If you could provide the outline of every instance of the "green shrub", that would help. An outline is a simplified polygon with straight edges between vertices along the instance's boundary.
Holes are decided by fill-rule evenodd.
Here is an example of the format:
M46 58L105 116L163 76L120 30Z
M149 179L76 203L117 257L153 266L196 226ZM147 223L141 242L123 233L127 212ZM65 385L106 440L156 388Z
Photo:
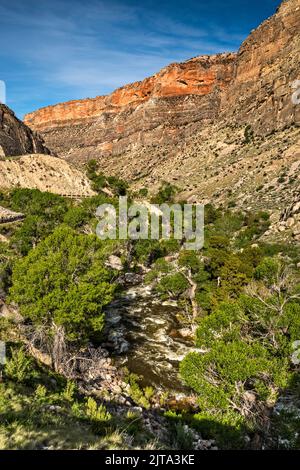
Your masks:
M86 339L93 334L100 333L104 325L103 307L113 299L114 286L111 282L111 275L104 265L103 256L101 252L101 242L94 236L79 235L70 228L63 226L55 230L53 234L43 241L23 259L19 260L14 267L12 277L12 286L10 290L10 299L18 304L22 315L33 322L60 325L64 326L70 340Z
M110 421L111 421L112 415L107 411L106 407L102 404L98 405L96 401L91 397L90 396L87 400L86 404L86 408L85 412L87 417L91 422L93 426L93 428L97 431L102 431L105 425Z
M177 189L175 186L170 184L171 183L164 182L161 186L158 192L151 200L152 203L157 204L162 204L166 202L173 202L177 191Z
M251 143L254 137L254 132L250 124L245 127L244 134L244 142L247 144Z
M86 224L89 219L88 213L87 212L83 207L77 206L69 209L67 213L64 216L63 222L67 225L74 229L75 229L82 226L82 225Z
M169 296L177 298L187 290L189 286L188 282L184 275L180 273L171 274L166 276L161 279L157 286L157 290L162 294L168 294Z
M11 358L7 362L5 366L5 373L7 377L21 383L28 381L31 377L31 368L32 362L30 358L25 353L24 349L20 348L21 349L11 349Z

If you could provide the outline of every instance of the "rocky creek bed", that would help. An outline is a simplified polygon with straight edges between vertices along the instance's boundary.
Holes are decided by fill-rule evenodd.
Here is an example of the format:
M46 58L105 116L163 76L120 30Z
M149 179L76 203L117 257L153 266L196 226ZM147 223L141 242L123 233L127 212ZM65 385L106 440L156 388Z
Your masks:
M132 372L142 377L142 386L152 386L157 390L180 394L188 391L179 377L179 364L186 354L194 349L191 334L187 328L183 328L177 317L182 311L175 301L162 301L152 290L150 286L138 285L128 288L121 296L110 305L106 312L108 340L105 346L110 349L113 355L116 367L126 366Z

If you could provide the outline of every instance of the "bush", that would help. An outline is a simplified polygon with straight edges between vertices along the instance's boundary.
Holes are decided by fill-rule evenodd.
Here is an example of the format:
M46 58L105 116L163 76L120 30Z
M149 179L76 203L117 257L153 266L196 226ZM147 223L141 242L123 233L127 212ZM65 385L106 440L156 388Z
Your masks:
M199 271L200 271L203 265L196 251L181 251L178 260L179 266L185 267L191 270L192 273L195 274Z
M164 182L161 186L158 192L151 200L152 203L157 204L161 204L167 202L174 202L174 198L177 191L177 188L169 183Z
M89 220L89 216L86 210L82 207L71 207L65 215L63 221L64 223L74 229L80 227L85 224Z
M86 409L85 411L86 415L91 422L93 426L93 429L97 432L102 431L105 425L110 421L112 417L111 415L103 404L98 405L96 401L91 397L90 396L87 400L86 405Z
M19 260L14 267L12 277L12 286L10 290L10 299L18 304L22 315L33 322L48 324L54 323L65 327L68 337L72 340L85 339L93 334L100 333L104 325L103 307L113 299L114 286L111 282L111 275L105 267L101 249L101 242L94 236L79 235L70 228L62 226L55 230L53 234L42 242L23 259Z
M19 350L11 349L11 359L8 360L5 366L5 373L7 377L20 383L28 381L31 377L31 368L32 362L30 358L26 355L24 350L20 348Z
M266 417L276 402L282 390L287 388L294 374L293 366L291 360L293 342L300 338L300 288L297 273L278 259L263 259L256 268L255 273L256 282L248 280L248 286L235 301L225 302L212 306L212 314L201 319L196 334L196 345L208 352L188 354L180 366L180 372L187 385L196 391L201 412L198 417L202 423L206 422L210 430L216 429L217 424L222 432L224 423L233 429L232 437L235 441L232 446L243 440L243 433L256 432L264 427ZM235 285L231 283L228 288L232 290ZM232 283L233 274L227 277ZM218 435L223 439L224 435L218 431ZM256 264L259 258L253 257ZM217 290L222 292L222 286ZM216 290L214 295L218 295Z
M245 127L244 134L244 142L247 144L251 143L254 137L254 132L250 124Z
M139 263L150 264L154 262L157 259L165 256L166 252L164 248L158 240L138 240L134 245L133 253L135 258Z
M111 177L107 177L107 181L117 196L125 196L127 192L128 187L128 183L114 176L109 176Z
M187 279L180 273L174 273L176 274L171 274L162 278L157 286L157 290L162 294L167 294L172 297L177 298L187 290L189 286Z

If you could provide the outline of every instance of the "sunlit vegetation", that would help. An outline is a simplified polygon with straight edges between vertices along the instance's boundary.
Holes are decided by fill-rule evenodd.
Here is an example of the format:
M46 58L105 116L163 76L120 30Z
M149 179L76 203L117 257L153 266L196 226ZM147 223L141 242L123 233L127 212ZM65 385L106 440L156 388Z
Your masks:
M291 361L294 342L300 340L300 285L299 274L300 248L292 244L269 244L260 240L270 226L269 213L216 208L207 204L205 211L205 245L201 251L186 251L179 240L101 241L95 236L96 208L103 203L117 204L117 196L128 193L127 184L115 177L107 177L99 173L97 162L91 160L86 169L98 195L81 201L75 201L48 193L20 188L1 194L0 204L25 215L23 222L0 227L7 240L0 243L0 289L7 302L16 307L28 326L33 329L43 326L51 337L54 327L62 328L69 343L79 348L91 343L101 346L105 324L105 308L118 294L120 286L117 281L120 274L106 263L110 255L117 254L127 271L146 273L143 279L162 299L176 301L182 309L181 322L192 331L196 348L182 360L180 367L181 378L197 397L195 410L166 410L166 403L156 412L167 419L172 435L168 444L172 448L189 448L192 441L185 429L186 424L200 433L203 438L214 439L220 448L248 448L253 440L268 447L299 447L299 417L293 407L273 414L274 408L282 396L292 396L294 405L300 402L298 367ZM161 445L144 430L141 416L129 411L120 418L103 402L80 395L74 383L35 362L19 343L4 368L0 402L0 448L144 448L149 444L158 449ZM136 376L128 374L128 396L137 405L149 411L154 403L155 390L151 387L141 387ZM164 183L152 200L156 203L175 202L177 188ZM7 319L1 319L0 333L7 335L12 326ZM149 193L144 189L138 196L145 198Z

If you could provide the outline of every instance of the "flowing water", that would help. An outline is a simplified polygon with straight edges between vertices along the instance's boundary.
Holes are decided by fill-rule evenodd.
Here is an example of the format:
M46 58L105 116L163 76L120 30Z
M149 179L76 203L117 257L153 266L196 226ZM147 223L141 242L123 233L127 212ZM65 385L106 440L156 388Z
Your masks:
M175 392L184 392L185 388L179 377L179 362L193 349L193 342L175 333L182 327L175 316L182 311L175 302L162 302L160 298L152 293L149 286L137 286L127 289L120 299L111 304L107 311L108 336L109 342L120 352L116 356L117 365L127 366L130 371L143 376L143 385L152 385L161 390L171 390Z

